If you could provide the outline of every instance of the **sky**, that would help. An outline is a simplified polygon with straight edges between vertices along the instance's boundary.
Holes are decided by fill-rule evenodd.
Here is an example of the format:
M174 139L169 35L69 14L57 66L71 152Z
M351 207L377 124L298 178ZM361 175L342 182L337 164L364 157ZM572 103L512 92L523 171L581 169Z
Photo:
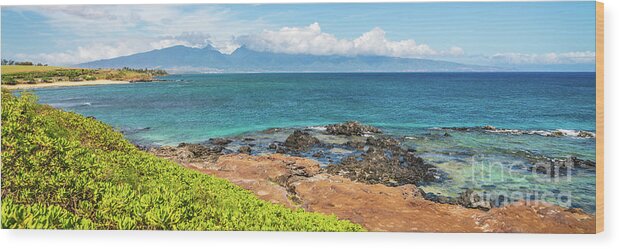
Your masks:
M339 55L349 56L372 55L443 60L480 65L504 66L528 70L548 70L593 71L595 61L595 1L582 2L493 2L462 3L450 2L421 3L307 4L245 4L223 5L201 4L171 5L87 5L1 6L1 50L3 59L26 60L56 65L69 65L101 59L112 58L177 45L200 47L211 45L224 53L230 53L242 45L253 50L294 54Z

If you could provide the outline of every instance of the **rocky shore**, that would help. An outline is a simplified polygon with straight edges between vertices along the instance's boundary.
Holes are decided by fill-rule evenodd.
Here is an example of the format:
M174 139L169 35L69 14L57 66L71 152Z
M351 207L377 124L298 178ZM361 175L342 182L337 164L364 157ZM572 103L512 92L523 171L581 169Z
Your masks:
M446 174L416 155L414 150L403 147L397 139L382 134L380 129L355 122L347 122L313 129L297 130L288 133L278 141L263 140L259 137L247 137L236 139L224 138L212 139L202 144L180 144L176 147L166 146L149 148L151 153L177 162L187 167L209 174L224 178L254 193L262 199L292 208L300 208L310 211L336 215L339 219L347 219L362 225L371 231L465 232L524 232L547 233L594 233L595 217L578 209L569 209L540 202L517 202L499 207L483 199L473 190L464 191L458 198L449 198L424 193L418 186L424 183L447 179ZM588 162L573 158L561 164L588 167ZM271 129L263 132L271 136L284 135L281 129Z
M515 135L536 135L548 137L569 137L567 136L582 138L595 138L595 133L590 131L576 130L565 130L561 129L553 130L528 130L508 129L498 128L493 126L485 125L487 126L465 127L442 127L437 129L449 131L457 131L466 132L475 131L479 132L500 133Z

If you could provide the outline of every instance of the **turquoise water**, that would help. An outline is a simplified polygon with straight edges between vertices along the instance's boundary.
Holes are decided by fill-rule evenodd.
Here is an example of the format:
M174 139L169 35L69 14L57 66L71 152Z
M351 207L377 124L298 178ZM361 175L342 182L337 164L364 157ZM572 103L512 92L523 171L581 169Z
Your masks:
M595 161L595 138L578 138L574 134L579 131L595 132L595 73L339 73L241 74L174 75L163 77L163 82L40 89L35 91L43 103L99 119L125 132L128 138L137 143L154 145L175 145L181 142L201 142L213 137L233 136L276 127L296 127L317 126L349 120L355 120L380 127L388 134L402 137L405 144L415 148L422 157L435 164L450 175L451 181L423 187L428 191L453 196L466 187L475 187L487 190L536 190L554 193L569 193L572 198L572 206L594 211L595 171L576 171L569 181L548 181L547 177L525 171L532 158L543 157L561 158L571 156ZM537 133L529 135L473 131L445 131L437 127L471 127L484 125ZM474 179L476 164L489 164L493 176L483 180ZM540 134L561 130L569 136L547 137ZM446 132L452 136L441 136Z

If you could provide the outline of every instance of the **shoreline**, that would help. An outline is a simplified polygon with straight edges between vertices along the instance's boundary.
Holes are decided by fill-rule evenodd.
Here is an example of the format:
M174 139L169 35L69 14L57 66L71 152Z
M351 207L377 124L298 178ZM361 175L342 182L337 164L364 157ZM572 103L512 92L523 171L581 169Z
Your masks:
M92 81L63 81L48 83L26 84L8 85L4 84L0 87L12 90L34 89L43 88L63 87L72 86L83 86L104 85L108 85L125 84L136 83L134 82L127 81L105 80L96 80Z
M457 199L426 193L419 186L426 182L442 179L442 174L437 174L437 169L416 156L414 152L403 148L397 141L376 128L353 122L341 124L327 125L321 135L307 130L296 130L282 142L273 142L267 145L267 150L261 150L259 144L265 144L259 137L231 138L216 138L200 144L182 143L175 147L169 146L141 148L153 155L173 161L185 167L206 174L226 179L239 186L254 193L261 199L290 208L335 215L340 219L348 220L361 225L370 231L415 232L493 232L558 233L593 233L595 215L578 208L569 208L534 199L511 200L495 205L496 199L481 199L478 191L466 190ZM336 159L325 149L329 148L341 151L345 146L350 150L359 150L360 155ZM283 130L278 127L264 131L272 135ZM584 161L574 158L570 163L583 166ZM396 155L403 161L391 160L387 155ZM324 167L324 159L330 157L328 167ZM339 141L333 139L346 138Z
M257 156L242 153L222 155L215 158L211 155L198 155L200 151L206 149L193 145L188 145L178 148L169 148L165 151L150 151L153 155L173 161L187 168L205 174L225 179L253 193L260 199L292 209L302 209L306 211L334 215L339 219L348 220L362 226L371 232L396 232L503 233L594 233L595 214L588 214L578 209L570 209L539 201L520 201L501 207L495 207L488 210L469 208L456 204L435 202L425 198L423 191L413 184L408 184L397 186L388 186L380 183L372 184L352 180L340 175L326 172L320 168L317 162L311 159L276 153Z

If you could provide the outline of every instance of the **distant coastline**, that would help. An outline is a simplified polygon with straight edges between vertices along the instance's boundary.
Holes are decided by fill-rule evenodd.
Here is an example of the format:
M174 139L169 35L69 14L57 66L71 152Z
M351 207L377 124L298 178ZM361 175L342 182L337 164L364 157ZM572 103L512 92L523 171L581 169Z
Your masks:
M25 62L3 61L2 70L2 88L11 89L26 89L71 86L80 86L112 84L125 84L135 82L146 82L153 81L155 77L167 75L166 71L158 69L135 69L131 68L109 69L94 69L70 68L37 64L30 62Z
M92 81L63 81L48 83L30 84L26 84L10 85L2 84L2 88L10 89L11 90L28 89L47 88L56 87L77 86L81 86L104 85L128 84L133 82L127 81L105 80L96 80Z

